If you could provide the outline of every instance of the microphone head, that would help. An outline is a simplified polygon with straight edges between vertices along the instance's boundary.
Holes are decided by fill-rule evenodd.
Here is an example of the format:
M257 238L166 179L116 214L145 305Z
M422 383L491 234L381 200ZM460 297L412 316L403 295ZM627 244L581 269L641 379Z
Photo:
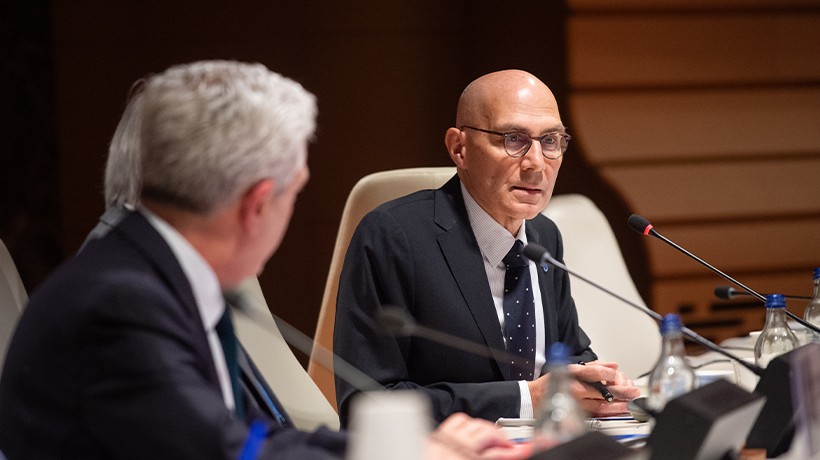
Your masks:
M736 294L735 290L729 286L719 286L714 289L714 293L716 297L721 299L728 300L732 299Z
M628 219L628 224L633 230L637 232L645 235L649 235L653 228L652 224L644 217L636 214L632 214Z
M528 243L522 250L523 254L529 259L537 263L541 263L544 256L550 256L549 252L542 246L535 243Z
M416 322L403 308L396 306L392 306L386 305L381 311L378 316L378 322L387 332L396 337L409 337L414 334L416 326Z

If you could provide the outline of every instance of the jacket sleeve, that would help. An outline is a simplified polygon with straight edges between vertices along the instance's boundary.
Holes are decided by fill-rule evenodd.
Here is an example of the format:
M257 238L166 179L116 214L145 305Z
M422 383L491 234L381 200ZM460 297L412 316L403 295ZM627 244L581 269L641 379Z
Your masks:
M83 377L88 383L82 396L89 429L106 450L124 458L238 458L248 438L248 426L245 421L236 419L226 407L218 388L209 377L210 354L204 355L194 341L202 334L200 321L180 311L167 291L135 283L110 290L97 304L108 307L90 311L79 331L79 355L84 357ZM289 453L295 458L325 459L342 458L345 445L344 436L325 430L307 433L263 419L267 428L261 441L260 458ZM121 308L109 308L113 304L121 304Z

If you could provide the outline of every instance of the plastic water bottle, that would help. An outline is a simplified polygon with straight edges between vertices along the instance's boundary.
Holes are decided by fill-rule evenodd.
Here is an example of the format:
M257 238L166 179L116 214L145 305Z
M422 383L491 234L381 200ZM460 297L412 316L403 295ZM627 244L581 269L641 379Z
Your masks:
M785 311L786 304L785 297L781 294L771 294L766 296L766 317L764 327L755 344L754 351L755 361L758 366L765 368L771 360L794 349L798 346L798 341L795 335L787 323Z
M685 351L680 317L676 314L667 314L662 319L660 329L662 337L662 348L659 360L650 374L647 405L652 410L660 412L670 400L689 392L695 388L697 384L696 376L694 371L685 359Z
M804 320L816 326L820 326L820 267L814 269L813 276L813 281L814 285L813 290L813 298L807 306L804 313ZM805 329L806 339L805 343L815 342L820 343L820 334L819 334L807 328Z
M584 434L586 430L586 415L577 402L570 389L574 379L567 368L568 363L568 349L563 343L557 342L550 347L549 358L549 373L550 377L546 397L542 406L534 428L533 443L535 452L546 450L555 446L569 441Z

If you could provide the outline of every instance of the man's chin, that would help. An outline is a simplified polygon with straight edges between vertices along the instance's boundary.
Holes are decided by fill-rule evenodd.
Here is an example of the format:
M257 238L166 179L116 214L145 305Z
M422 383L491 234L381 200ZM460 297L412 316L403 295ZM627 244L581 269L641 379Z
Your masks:
M546 206L546 203L523 203L518 206L518 214L521 218L525 220L529 220L534 218L543 211Z

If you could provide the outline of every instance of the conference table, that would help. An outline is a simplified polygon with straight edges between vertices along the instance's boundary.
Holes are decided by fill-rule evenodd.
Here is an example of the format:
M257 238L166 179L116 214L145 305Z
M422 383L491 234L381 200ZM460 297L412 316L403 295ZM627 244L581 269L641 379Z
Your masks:
M736 385L749 393L753 392L760 378L740 364L734 363L722 354L710 351L701 355L687 357L689 362L695 370L698 380L698 386L702 387L719 379L724 379ZM640 422L628 413L610 417L589 418L587 422L588 431L597 431L626 446L632 447L639 451L644 447L652 431L653 422ZM727 339L719 344L724 348L741 359L754 363L754 345L758 333L754 332L749 335ZM526 420L513 419L499 421L500 428L510 439L526 443L533 435L534 419ZM820 450L815 452L816 458L806 452L810 443L799 433L789 451L777 457L782 460L789 459L820 458ZM765 449L746 449L741 452L741 459L767 459ZM635 382L644 397L647 393L648 376L641 376ZM816 431L820 431L820 427L814 426L804 432L810 433L804 436L816 440L820 437ZM797 325L793 325L800 337L802 333Z

